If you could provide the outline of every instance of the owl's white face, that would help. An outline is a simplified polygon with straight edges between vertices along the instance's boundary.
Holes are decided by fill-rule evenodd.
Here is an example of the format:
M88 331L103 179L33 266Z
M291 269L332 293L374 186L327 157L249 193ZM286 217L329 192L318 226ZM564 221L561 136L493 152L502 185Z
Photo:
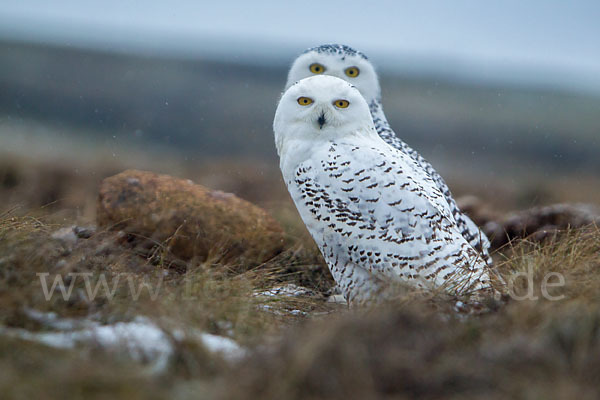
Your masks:
M356 87L369 104L374 100L378 100L380 96L380 88L376 72L373 66L365 57L351 49L349 53L342 51L336 52L320 51L319 49L326 46L321 46L300 55L294 62L288 74L286 89L298 81L305 78L316 75L331 75L347 81ZM345 46L333 45L341 48Z
M376 135L368 105L359 91L347 82L335 77L324 75L319 75L304 79L293 85L283 94L276 111L274 122L274 129L277 148L280 154L286 142L295 141L305 141L329 140L341 138L348 135Z

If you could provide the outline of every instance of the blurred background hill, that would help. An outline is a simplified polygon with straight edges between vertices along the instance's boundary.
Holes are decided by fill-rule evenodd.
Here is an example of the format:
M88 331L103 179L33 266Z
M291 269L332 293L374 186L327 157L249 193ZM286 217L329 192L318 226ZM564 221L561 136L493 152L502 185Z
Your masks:
M598 42L600 31L594 19L600 9L593 1L571 5L533 1L525 5L510 1L501 7L465 1L449 5L378 1L368 12L337 2L320 6L319 13L299 7L269 1L251 5L236 0L211 7L184 1L169 7L154 1L142 7L131 2L109 1L100 5L63 1L50 4L33 0L7 6L0 13L0 151L4 166L1 180L10 185L38 172L49 173L48 165L64 170L60 179L38 178L41 182L69 180L68 175L90 180L90 189L105 174L127 167L145 168L189 177L264 204L276 198L287 202L279 177L271 127L273 114L292 59L305 48L327 42L343 42L366 52L380 71L385 110L396 132L434 164L458 194L474 193L507 208L561 200L598 201L596 178L600 167L600 60ZM71 196L57 191L41 198L50 203ZM328 19L343 7L346 18ZM16 171L30 165L29 173ZM14 195L10 202L25 201Z

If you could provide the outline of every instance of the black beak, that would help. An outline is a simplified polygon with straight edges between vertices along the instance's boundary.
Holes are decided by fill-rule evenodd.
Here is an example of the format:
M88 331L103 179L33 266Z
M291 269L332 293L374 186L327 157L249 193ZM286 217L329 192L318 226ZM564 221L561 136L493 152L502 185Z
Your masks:
M325 116L323 112L322 112L318 119L318 121L320 129L322 129L323 126L326 122Z

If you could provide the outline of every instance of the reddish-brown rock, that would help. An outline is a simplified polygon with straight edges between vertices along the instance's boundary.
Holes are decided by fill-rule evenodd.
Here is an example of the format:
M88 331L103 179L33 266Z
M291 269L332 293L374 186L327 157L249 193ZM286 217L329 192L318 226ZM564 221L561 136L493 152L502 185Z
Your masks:
M542 241L548 237L552 237L559 232L569 229L577 229L592 225L600 226L600 209L596 206L588 204L558 204L534 207L529 209L512 212L504 215L496 211L476 198L470 196L458 199L459 207L476 223L489 238L493 249L500 248L513 240L526 238L531 241Z
M231 194L212 190L187 180L136 170L128 170L108 178L101 183L98 202L97 219L98 226L106 229L123 231L128 234L129 240L133 242L145 242L147 248L154 244L165 244L169 253L181 259L187 260L196 257L201 260L212 259L231 262L241 266L252 266L263 262L280 252L283 247L283 233L281 227L270 215L260 208Z
M587 204L555 204L547 206L534 207L527 210L511 213L496 221L489 221L483 227L484 232L492 239L492 246L497 249L516 238L527 238L534 241L541 241L548 237L566 229L581 228L591 225L600 225L600 211L596 206Z

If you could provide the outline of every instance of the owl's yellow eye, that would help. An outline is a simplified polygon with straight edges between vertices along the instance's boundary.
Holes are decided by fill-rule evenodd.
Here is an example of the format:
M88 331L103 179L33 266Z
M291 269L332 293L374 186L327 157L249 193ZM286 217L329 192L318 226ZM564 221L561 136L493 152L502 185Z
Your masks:
M314 63L309 66L309 70L314 74L321 74L325 71L325 67L322 65L318 63Z
M346 100L340 99L341 100L337 100L333 103L336 107L341 108L346 108L348 107L350 103Z
M359 69L356 67L350 67L346 69L344 71L347 76L353 78L357 77L360 73Z
M299 97L297 100L298 104L299 104L303 106L307 106L313 103L313 100L307 97Z

